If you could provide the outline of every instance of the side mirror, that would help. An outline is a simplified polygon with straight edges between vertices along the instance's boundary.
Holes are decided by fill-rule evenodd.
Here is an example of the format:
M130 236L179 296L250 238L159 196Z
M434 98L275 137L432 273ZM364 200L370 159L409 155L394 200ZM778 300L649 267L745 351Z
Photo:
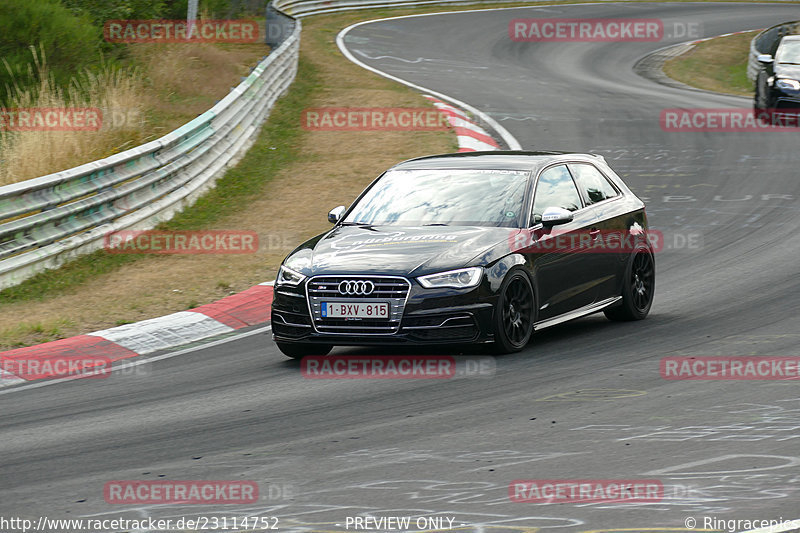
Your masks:
M328 214L328 221L334 224L338 222L342 217L346 210L345 206L340 205L332 209Z
M757 61L760 63L765 64L769 64L773 63L774 59L773 58L770 54L759 54L757 57Z
M558 207L548 207L543 212L541 221L544 227L550 227L567 223L573 221L573 214L568 210Z

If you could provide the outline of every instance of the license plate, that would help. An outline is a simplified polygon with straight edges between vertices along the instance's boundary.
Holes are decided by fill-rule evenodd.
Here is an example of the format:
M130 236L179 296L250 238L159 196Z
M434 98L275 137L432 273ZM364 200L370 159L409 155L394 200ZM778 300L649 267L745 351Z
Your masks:
M321 302L321 316L324 318L376 318L389 319L389 303L385 302L356 303L338 302Z

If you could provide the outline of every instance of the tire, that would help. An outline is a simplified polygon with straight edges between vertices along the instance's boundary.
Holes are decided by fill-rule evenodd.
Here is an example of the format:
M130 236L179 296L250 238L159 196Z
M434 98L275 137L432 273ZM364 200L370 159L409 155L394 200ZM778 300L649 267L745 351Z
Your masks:
M765 73L762 71L759 75L756 81L753 103L753 108L757 118L764 120L763 119L765 113L770 114L774 109L775 103L774 99L770 94L770 90L766 87L766 83L762 83ZM762 92L762 87L764 88Z
M762 92L762 82L765 74L762 70L758 75L755 83L755 87L753 103L753 107L755 112L764 111L767 107L764 94Z
M291 358L300 359L305 356L322 356L326 355L333 349L333 345L315 344L288 343L276 342L276 345L283 354Z
M632 254L626 267L622 290L622 301L620 305L604 310L605 317L613 321L631 321L644 319L648 314L652 305L655 288L655 265L652 250L645 248L638 248Z
M762 98L761 97L761 91L757 82L754 92L753 103L753 111L756 116L762 110L761 105Z
M509 271L501 286L500 293L495 311L495 334L494 351L499 354L512 353L522 350L528 343L531 337L536 314L535 297L529 277L520 268Z

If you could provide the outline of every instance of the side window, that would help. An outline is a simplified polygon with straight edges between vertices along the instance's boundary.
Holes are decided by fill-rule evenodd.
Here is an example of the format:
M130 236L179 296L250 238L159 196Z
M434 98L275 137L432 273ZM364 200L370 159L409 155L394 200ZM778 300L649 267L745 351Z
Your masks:
M592 165L588 164L571 164L570 166L581 193L587 205L595 204L609 198L616 197L618 193L604 175Z
M545 209L549 207L560 207L572 211L576 211L582 207L581 199L566 165L558 165L545 170L539 177L536 187L532 212L532 220L534 224L540 222Z

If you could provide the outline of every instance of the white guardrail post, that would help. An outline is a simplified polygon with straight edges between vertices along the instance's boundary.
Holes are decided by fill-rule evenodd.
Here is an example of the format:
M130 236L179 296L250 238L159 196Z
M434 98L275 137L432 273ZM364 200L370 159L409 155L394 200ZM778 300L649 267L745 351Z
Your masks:
M288 90L297 73L301 26L299 21L289 19L285 38L252 72L249 76L211 109L179 128L156 140L110 157L57 173L0 187L0 289L15 285L43 270L56 267L73 258L102 248L106 233L126 229L149 229L190 205L239 159L254 141L261 125L267 118L276 100Z

